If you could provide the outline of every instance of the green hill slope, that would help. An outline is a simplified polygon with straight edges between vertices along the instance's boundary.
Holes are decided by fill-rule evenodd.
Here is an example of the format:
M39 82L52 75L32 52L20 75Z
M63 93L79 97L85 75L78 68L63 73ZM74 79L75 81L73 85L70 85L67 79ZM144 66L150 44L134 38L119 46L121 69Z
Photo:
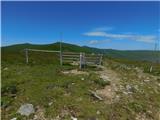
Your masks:
M135 50L131 51L127 50L121 50L105 49L101 49L95 48L84 46L80 46L66 43L62 43L62 51L82 52L91 53L101 53L109 57L115 58L119 58L133 60L150 61L154 61L154 62L159 60L160 62L160 52L155 52L147 50ZM59 50L59 42L51 44L49 44L40 45L25 43L27 44L20 44L14 45L3 47L2 48L2 56L3 58L3 54L13 53L13 52L17 53L21 52L26 48L34 49L49 50Z

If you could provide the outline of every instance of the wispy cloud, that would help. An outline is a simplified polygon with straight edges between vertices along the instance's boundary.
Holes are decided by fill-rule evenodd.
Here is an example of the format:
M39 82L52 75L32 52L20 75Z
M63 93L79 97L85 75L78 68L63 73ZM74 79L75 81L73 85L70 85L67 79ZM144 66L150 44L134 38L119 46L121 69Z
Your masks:
M109 42L111 40L106 39L108 40L89 40L89 44L93 45L97 44L101 44Z
M109 27L105 26L106 27L99 27L92 30L94 31L110 31L114 29L113 27Z
M150 43L154 43L157 38L156 36L152 35L142 35L128 34L113 34L102 31L97 31L99 32L94 31L96 32L90 32L84 33L84 35L89 36L104 37L112 39L114 39L119 40L117 39L132 40L142 42Z

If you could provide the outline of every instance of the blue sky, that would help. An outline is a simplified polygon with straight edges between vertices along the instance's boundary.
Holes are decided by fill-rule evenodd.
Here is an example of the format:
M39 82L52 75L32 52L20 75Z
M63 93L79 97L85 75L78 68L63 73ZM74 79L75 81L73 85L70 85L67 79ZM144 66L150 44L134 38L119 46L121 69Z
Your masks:
M2 2L2 37L1 35L2 46L22 43L45 44L51 43L59 41L60 37L60 32L64 33L63 34L63 42L73 43L74 44L91 46L91 47L119 49L131 50L138 49L153 49L155 41L158 41L160 34L160 2L108 2L110 1L102 2L51 2L22 2Z

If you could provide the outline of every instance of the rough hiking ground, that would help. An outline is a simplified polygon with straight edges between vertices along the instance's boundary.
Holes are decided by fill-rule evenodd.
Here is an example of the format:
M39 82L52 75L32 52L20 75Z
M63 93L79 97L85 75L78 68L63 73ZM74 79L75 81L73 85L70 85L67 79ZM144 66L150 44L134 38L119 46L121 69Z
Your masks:
M82 71L78 70L77 67L72 66L68 65L61 67L57 65L49 64L43 64L39 65L35 64L31 64L27 65L23 64L12 64L6 63L2 64L2 104L1 108L2 112L2 119L7 120L75 120L141 120L160 120L160 76L147 73L144 73L142 69L133 65L131 66L110 60L106 59L103 66L93 67L88 67Z

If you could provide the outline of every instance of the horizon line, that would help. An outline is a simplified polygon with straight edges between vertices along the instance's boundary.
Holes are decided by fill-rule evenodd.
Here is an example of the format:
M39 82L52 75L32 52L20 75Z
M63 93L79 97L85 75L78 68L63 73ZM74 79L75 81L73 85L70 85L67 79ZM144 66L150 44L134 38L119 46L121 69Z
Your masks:
M62 42L62 43L74 45L81 47L86 47L98 49L104 50L102 49L106 50L110 50L108 49L113 50L126 51L156 51L153 49L118 49L108 48L104 48L92 47L85 45L80 45L73 43L66 42ZM1 43L1 47L0 45L1 49L3 47L8 47L16 45L28 44L33 45L48 45L58 43L60 43L60 41L56 41L58 42L46 43L32 43L28 42L22 43L18 43L7 45L3 45ZM159 52L160 52L160 50L156 50Z

